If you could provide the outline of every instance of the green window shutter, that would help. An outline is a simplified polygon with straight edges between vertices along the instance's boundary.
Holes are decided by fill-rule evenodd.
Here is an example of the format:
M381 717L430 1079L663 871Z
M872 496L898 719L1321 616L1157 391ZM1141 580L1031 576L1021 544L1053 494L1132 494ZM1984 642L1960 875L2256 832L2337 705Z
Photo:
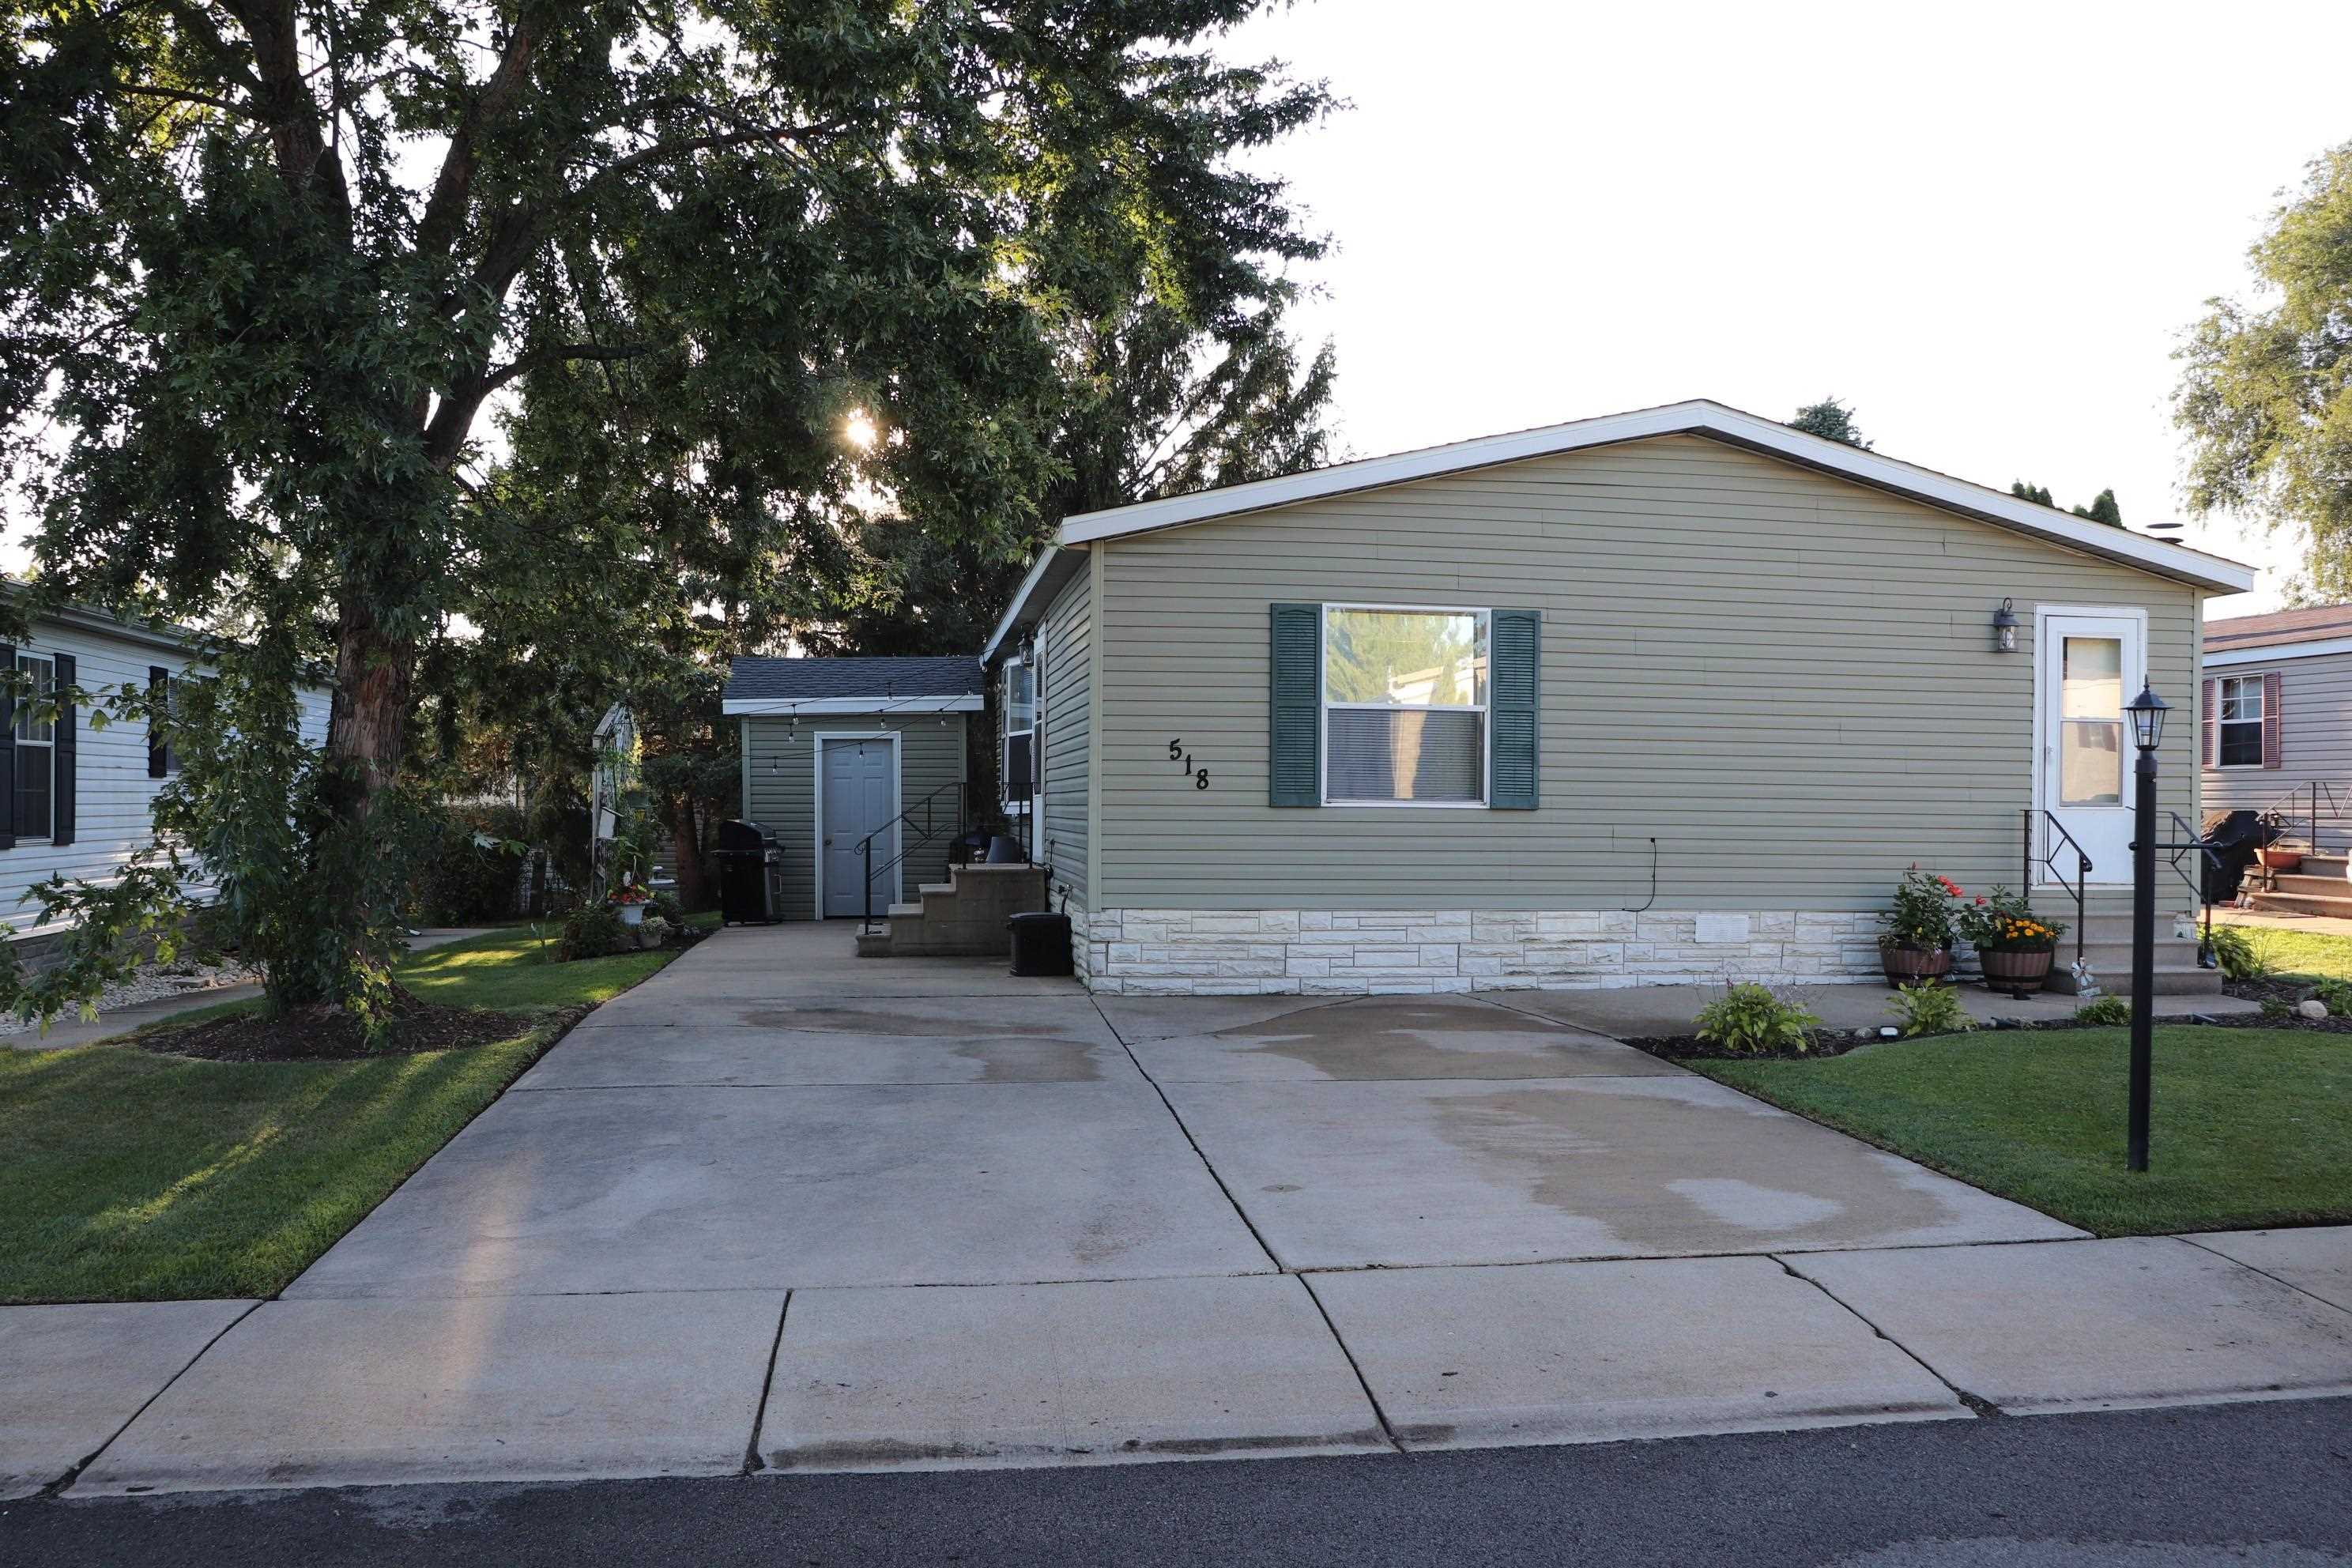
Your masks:
M1535 610L1494 610L1490 617L1491 806L1496 809L1533 810L1539 805L1539 697L1542 615Z
M1320 805L1319 655L1321 632L1319 604L1271 604L1269 805L1279 807L1309 807Z
M71 695L78 682L76 657L61 653L55 656L55 679L59 706L54 727L52 844L68 847L75 841L78 774L78 712Z

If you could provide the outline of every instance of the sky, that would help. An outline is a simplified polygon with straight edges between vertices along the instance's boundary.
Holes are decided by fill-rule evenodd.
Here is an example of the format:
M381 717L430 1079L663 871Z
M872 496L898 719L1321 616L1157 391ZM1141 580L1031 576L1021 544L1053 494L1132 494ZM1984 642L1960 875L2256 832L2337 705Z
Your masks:
M2313 156L2352 137L2352 106L2332 74L2294 64L2352 58L2352 5L1537 5L1492 0L1322 0L1253 20L1222 46L1231 58L1278 58L1351 101L1350 110L1252 159L1283 176L1335 254L1297 274L1317 290L1297 317L1307 337L1337 341L1339 425L1350 453L1364 456L1702 396L1777 419L1834 395L1881 453L2000 489L2024 478L2073 506L2112 486L2130 525L2179 518L2183 444L2168 412L2179 337L2211 296L2248 294L2247 248ZM2191 523L2173 538L2265 567L2257 593L2209 603L2212 617L2275 607L2296 555L2293 541L2252 526Z

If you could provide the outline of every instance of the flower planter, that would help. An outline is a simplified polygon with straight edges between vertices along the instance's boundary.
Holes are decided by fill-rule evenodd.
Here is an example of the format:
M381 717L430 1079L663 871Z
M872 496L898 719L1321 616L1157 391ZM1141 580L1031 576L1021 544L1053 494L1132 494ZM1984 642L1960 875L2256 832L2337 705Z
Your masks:
M2257 851L2261 864L2266 868L2275 871L2293 872L2300 867L2303 858L2302 851L2264 847Z
M635 927L641 924L645 917L645 905L641 903L629 903L616 906L621 922L625 927Z
M2007 951L1979 952L1987 989L2012 993L2038 992L2042 989L2052 968L2054 955L2053 950L2038 951Z
M1888 985L1895 986L1943 978L1951 969L1953 959L1949 948L1924 949L1883 944L1880 949L1883 967Z

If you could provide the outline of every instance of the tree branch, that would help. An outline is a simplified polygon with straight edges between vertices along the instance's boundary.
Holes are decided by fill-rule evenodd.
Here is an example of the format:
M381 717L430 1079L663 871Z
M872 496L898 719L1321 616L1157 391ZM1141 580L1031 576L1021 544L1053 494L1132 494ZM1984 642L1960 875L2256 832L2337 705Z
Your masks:
M178 89L168 89L145 84L116 82L117 90L131 96L161 100L164 101L209 107L260 123L266 123L262 116L249 107L207 94Z
M461 231L478 159L478 139L513 107L528 80L530 58L541 36L536 23L528 13L518 22L506 51L480 92L474 98L452 137L419 225L416 245L420 254L436 255L448 249Z
M484 395L496 391L530 371L552 363L571 362L618 362L641 357L655 352L656 344L638 344L610 346L593 344L567 344L521 356L510 363L484 374L479 384Z

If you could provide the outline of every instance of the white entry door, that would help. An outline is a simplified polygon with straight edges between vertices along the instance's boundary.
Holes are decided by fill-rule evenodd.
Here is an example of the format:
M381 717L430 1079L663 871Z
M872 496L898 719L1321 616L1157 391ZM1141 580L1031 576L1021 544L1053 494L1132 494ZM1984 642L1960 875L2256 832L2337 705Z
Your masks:
M2036 641L2039 712L2037 783L2038 803L2048 815L2037 823L2049 869L2037 869L2037 877L2072 882L2078 860L2068 838L2091 858L2090 883L2129 883L2131 875L2132 768L2137 755L2125 707L2145 682L2144 622L2138 615L2123 612L2053 610L2040 616Z
M819 827L824 868L824 913L828 917L856 917L866 911L866 863L859 849L870 834L874 867L873 911L879 916L895 898L898 880L896 868L886 869L896 857L897 834L890 830L897 816L895 743L888 738L827 737L819 739L821 795Z

